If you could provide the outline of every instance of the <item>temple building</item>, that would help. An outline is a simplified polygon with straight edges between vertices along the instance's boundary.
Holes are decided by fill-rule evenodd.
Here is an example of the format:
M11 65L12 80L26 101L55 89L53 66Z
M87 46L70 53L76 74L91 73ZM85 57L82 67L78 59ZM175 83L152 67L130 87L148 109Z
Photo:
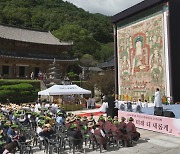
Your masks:
M64 74L65 76L67 67L77 62L79 59L73 59L65 54L72 50L73 42L61 42L49 32L32 30L0 25L0 74L2 78L29 78L33 71L35 79L37 77L39 72L46 73L49 68L49 65L53 63L54 58L59 65L63 76Z

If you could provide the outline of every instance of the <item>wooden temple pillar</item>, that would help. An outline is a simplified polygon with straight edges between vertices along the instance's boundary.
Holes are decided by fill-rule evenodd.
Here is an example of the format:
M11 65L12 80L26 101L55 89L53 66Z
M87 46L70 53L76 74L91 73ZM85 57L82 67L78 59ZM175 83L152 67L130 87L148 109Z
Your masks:
M13 77L15 77L15 79L17 75L16 72L17 74L16 64L13 64L12 68L13 66Z

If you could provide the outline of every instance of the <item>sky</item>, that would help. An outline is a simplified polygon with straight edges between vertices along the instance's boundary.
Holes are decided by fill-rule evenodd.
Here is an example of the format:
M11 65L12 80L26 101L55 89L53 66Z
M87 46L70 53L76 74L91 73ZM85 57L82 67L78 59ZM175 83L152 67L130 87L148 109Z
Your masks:
M99 13L110 16L114 15L134 5L144 0L64 0L72 3L78 7L90 12L91 13Z

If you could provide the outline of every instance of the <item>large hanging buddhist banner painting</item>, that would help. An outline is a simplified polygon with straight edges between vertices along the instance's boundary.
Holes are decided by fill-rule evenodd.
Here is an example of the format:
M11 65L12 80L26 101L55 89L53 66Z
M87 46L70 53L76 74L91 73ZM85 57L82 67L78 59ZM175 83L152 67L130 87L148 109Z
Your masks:
M142 94L145 97L151 97L154 95L156 87L160 88L161 92L164 93L165 89L166 82L165 75L165 62L164 51L163 20L163 16L164 15L160 14L155 16L139 22L134 24L129 25L125 27L119 27L117 31L118 51L118 62L119 90L121 95L128 95L134 98L141 98Z

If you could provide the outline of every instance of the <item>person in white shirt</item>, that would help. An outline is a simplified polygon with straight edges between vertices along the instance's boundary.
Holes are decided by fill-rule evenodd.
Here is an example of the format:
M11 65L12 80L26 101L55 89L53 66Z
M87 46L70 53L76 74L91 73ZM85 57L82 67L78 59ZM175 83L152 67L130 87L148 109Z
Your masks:
M39 126L38 126L36 130L36 132L39 136L39 133L43 131L42 126L43 125Z
M102 102L107 101L107 99L105 95L103 95L102 98Z
M157 88L155 93L155 97L154 102L155 107L162 107L162 102L161 95L159 89L160 88Z
M38 135L40 140L42 141L43 139L43 137L39 136L39 134L44 130L42 128L44 124L45 123L40 121L39 120L38 125L36 129L36 132Z
M58 105L57 104L54 104L54 107L57 111Z
M162 102L161 95L159 89L160 88L157 88L155 93L154 106L154 115L161 115L162 116L163 115L163 111Z
M34 81L34 72L31 72L30 76L32 81L33 79Z
M87 109L90 108L91 108L91 98L89 96L89 99L87 101Z
M51 111L52 113L56 113L58 106L57 104L53 103L52 103L51 107Z
M49 102L48 104L47 102L45 105L45 109L46 107L48 109L50 106Z
M137 105L139 105L142 109L142 103L140 98L137 103Z
M20 123L21 123L25 122L26 118L24 114L21 114L19 118L18 119Z
M94 97L92 98L91 99L91 108L94 109L96 105L95 106L96 101Z
M35 112L38 112L40 110L37 110L41 108L41 104L40 103L36 103L38 104L35 104Z
M144 105L145 109L146 108L148 107L148 103L147 100L145 100Z
M114 102L115 102L115 108L118 108L119 102L118 104L118 99L116 98Z
M55 105L54 103L54 101L51 106L52 108L53 110Z

